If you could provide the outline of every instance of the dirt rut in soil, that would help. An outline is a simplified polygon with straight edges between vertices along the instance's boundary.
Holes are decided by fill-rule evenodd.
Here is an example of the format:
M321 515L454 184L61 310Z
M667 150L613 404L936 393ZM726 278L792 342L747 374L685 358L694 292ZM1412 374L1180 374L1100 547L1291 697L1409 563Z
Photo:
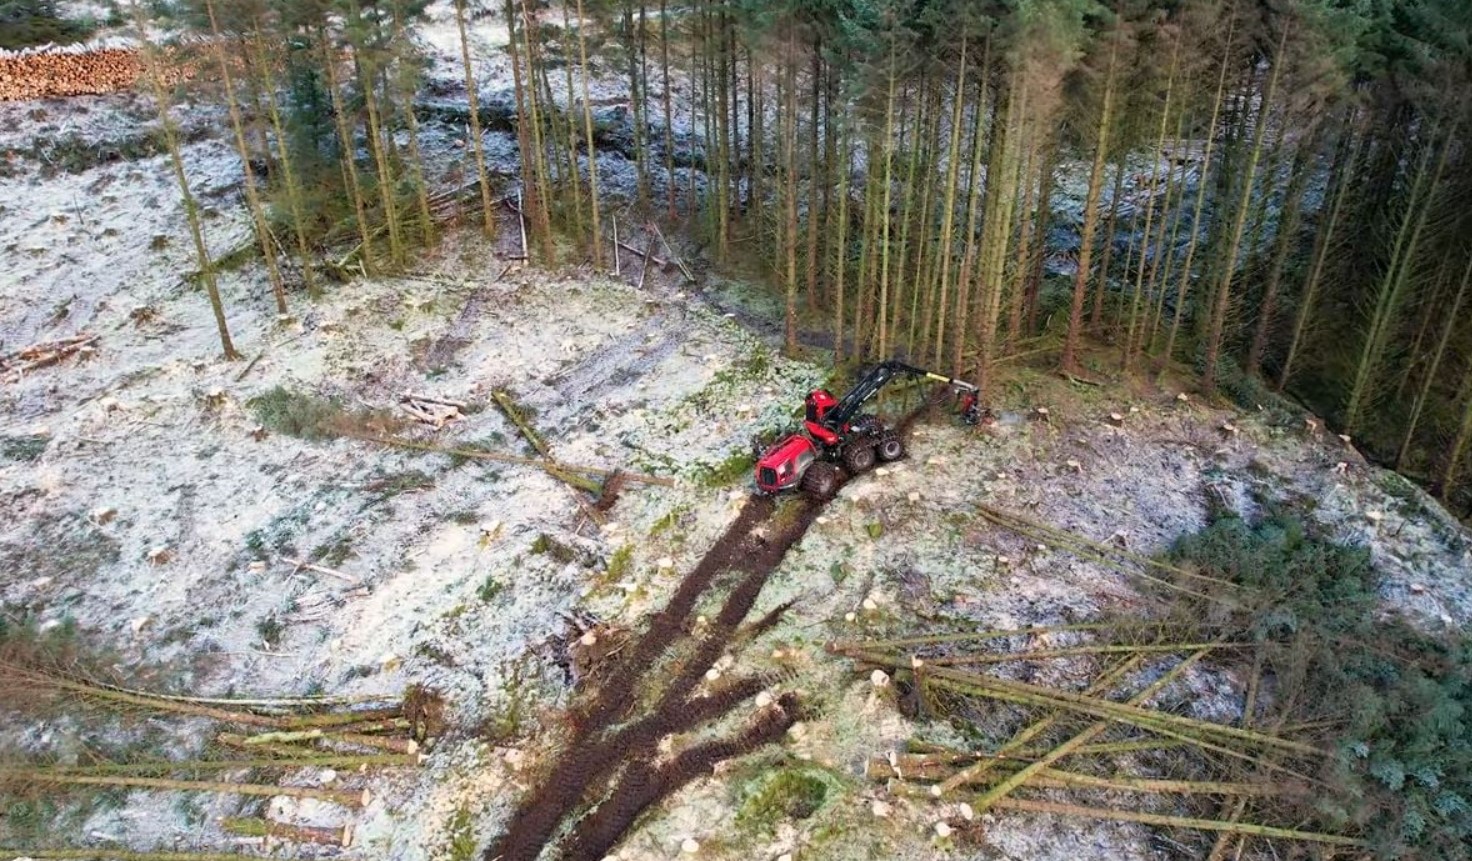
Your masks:
M767 581L790 548L800 540L824 505L820 502L792 499L776 534L767 535L759 528L774 521L779 502L771 497L754 497L652 620L646 633L631 645L605 676L605 684L571 712L572 733L560 758L512 816L508 830L484 855L485 861L533 861L552 845L554 857L577 861L603 858L644 810L720 762L776 740L799 718L797 697L784 694L727 738L690 747L662 760L658 748L661 738L690 732L722 718L771 682L755 675L732 680L697 694L706 672L735 639ZM727 578L732 580L717 613L698 637L691 617L700 599ZM781 607L749 626L742 636L758 634L775 623ZM577 820L568 834L559 834L565 823ZM646 711L635 708L639 702L653 702ZM679 648L693 636L689 649Z
M801 716L797 696L785 693L725 738L688 747L662 758L658 744L664 737L686 734L722 718L773 681L756 675L738 678L697 694L706 672L736 639L750 640L776 624L786 604L741 629L768 579L827 504L827 500L791 499L783 517L776 518L779 502L774 497L753 497L654 618L644 635L630 645L605 676L604 684L571 709L571 734L560 757L512 815L507 832L487 849L482 861L534 861L552 846L550 856L568 861L596 861L606 856L644 811L722 761L745 754L778 739ZM680 648L694 635L692 615L699 600L728 575L732 580L717 615L687 649ZM899 421L896 431L905 436L934 398ZM761 526L781 522L775 534L767 535ZM637 703L654 703L638 714Z

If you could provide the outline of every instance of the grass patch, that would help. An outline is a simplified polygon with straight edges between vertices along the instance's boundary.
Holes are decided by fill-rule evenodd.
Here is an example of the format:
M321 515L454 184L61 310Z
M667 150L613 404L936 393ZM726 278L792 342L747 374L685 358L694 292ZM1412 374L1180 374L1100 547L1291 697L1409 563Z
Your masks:
M488 575L477 591L477 596L482 603L490 603L504 591L504 585L495 579L494 575Z
M651 538L659 535L670 530L676 526L687 510L685 506L677 506L660 518L651 526L649 534Z
M586 554L568 544L557 539L545 533L540 533L531 545L530 552L539 555L545 554L561 564L577 563L585 566L589 563Z
M335 568L340 566L355 555L351 539L346 536L338 536L330 541L320 545L313 549L310 555L311 560L320 564Z
M750 451L737 451L718 464L704 467L698 475L697 480L702 487L715 488L726 486L751 473L755 463L754 457Z
M364 484L364 490L372 494L368 507L408 492L431 489L435 486L434 476L420 470L405 470L401 472L380 474Z
M13 543L0 541L0 571L22 573L28 579L50 577L62 583L87 583L102 567L116 562L120 557L120 542L98 529L83 513L63 512L45 514L34 521L27 538Z
M841 789L839 782L829 773L818 768L801 766L788 766L759 776L742 789L736 822L739 826L761 832L770 832L781 821L809 819L821 810Z
M494 744L518 738L529 732L536 732L538 703L541 699L537 678L526 670L521 660L507 664L506 675L502 681L499 693L488 715L478 727L478 735L489 743Z
M331 439L346 436L380 436L394 433L402 427L403 422L388 411L364 408L352 409L344 407L340 399L289 390L277 385L265 393L249 400L246 405L264 428L289 436L311 440Z
M0 459L18 462L32 462L40 458L49 444L50 438L44 435L22 435L20 436L0 437Z
M618 581L625 575L631 566L634 546L630 544L622 544L613 554L607 563L606 578L611 581Z
M449 825L445 857L450 861L470 861L474 858L478 847L473 828L474 819L468 807L458 807Z

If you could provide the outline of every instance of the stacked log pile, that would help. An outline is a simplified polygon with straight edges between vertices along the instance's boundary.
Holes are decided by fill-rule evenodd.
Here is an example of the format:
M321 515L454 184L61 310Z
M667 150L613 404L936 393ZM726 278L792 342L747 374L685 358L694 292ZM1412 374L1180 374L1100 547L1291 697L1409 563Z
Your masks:
M43 49L12 53L0 53L0 102L114 93L131 89L138 83L144 72L144 64L136 47L102 47L87 50ZM169 64L165 77L171 85L189 76L189 66Z

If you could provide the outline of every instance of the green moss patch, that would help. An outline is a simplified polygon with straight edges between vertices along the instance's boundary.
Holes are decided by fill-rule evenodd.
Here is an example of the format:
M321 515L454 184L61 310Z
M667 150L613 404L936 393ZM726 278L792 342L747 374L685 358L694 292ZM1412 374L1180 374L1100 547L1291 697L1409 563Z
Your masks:
M736 821L739 826L765 832L775 827L777 823L787 820L804 820L813 817L842 792L843 786L830 772L811 766L789 766L767 772L742 787Z

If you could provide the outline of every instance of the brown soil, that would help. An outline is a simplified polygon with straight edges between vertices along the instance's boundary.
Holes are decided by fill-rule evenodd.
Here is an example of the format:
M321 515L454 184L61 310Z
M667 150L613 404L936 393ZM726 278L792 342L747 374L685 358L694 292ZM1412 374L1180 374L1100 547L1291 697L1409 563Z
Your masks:
M688 733L729 715L738 705L771 684L771 679L749 676L731 681L703 696L696 693L708 669L737 640L749 640L774 626L788 605L781 605L742 629L765 584L792 546L802 539L827 501L791 498L774 535L758 528L777 522L778 499L754 496L654 617L645 633L625 649L602 686L572 709L572 732L562 755L513 813L508 830L486 850L482 861L534 861L551 847L551 856L569 861L595 861L605 856L644 811L718 763L776 740L800 717L800 706L795 694L785 694L731 736L694 746L662 759L657 746L662 738ZM693 647L681 648L692 633L691 617L698 601L726 574L737 575L719 609ZM923 406L904 417L896 429L904 435L925 410ZM641 715L633 713L640 702L653 702Z

